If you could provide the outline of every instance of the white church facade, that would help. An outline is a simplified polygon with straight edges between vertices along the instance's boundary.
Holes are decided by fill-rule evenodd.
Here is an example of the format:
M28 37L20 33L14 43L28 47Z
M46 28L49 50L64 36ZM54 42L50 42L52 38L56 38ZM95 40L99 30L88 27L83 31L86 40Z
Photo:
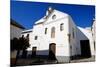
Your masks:
M34 23L36 24L32 27L34 28L29 30L23 31L22 35L27 36L28 33L29 35L29 39L30 47L26 50L35 52L36 55L40 55L40 56L44 55L49 56L53 56L50 54L54 54L54 55L58 62L70 62L71 58L72 57L82 55L86 56L86 55L90 57L91 56L95 54L94 51L93 46L94 48L92 41L92 36L91 32L90 32L87 30L83 28L76 26L73 20L70 15L67 14L63 12L50 8L46 11L46 15L38 21ZM32 54L32 52L27 53L30 54Z

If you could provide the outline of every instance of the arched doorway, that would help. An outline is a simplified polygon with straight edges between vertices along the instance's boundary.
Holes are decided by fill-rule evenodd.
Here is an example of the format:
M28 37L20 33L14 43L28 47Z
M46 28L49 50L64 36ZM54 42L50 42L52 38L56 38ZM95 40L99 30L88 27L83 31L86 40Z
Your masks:
M54 60L56 60L55 56L56 54L56 44L54 43L50 43L49 46L49 59Z

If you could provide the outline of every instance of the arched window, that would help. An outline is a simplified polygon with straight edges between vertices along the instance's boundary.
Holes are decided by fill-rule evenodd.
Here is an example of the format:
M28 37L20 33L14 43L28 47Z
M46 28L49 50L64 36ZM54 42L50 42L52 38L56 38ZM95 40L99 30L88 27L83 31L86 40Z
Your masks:
M60 26L60 31L63 31L64 29L64 23L61 23Z
M51 38L54 38L55 36L55 27L52 27L51 30Z
M52 19L56 19L56 15L54 15L53 14Z

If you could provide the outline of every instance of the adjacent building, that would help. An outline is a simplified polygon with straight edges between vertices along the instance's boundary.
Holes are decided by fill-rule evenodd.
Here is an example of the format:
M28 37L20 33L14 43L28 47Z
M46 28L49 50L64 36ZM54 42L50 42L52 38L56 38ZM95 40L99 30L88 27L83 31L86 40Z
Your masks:
M92 36L94 45L94 51L96 47L95 43L96 45L96 20L94 18L93 21L92 30L91 28L92 32ZM95 54L94 53L94 55L95 55Z
M17 38L19 38L23 30L26 29L21 25L17 23L19 22L14 21L16 20L11 19L10 24L10 39Z
M21 36L22 32L25 28L21 25L16 22L15 20L11 19L10 22L10 41L11 43L14 38L19 38ZM11 50L11 64L15 64L16 62L17 51L15 50ZM14 44L9 43L12 44L10 46L12 47Z

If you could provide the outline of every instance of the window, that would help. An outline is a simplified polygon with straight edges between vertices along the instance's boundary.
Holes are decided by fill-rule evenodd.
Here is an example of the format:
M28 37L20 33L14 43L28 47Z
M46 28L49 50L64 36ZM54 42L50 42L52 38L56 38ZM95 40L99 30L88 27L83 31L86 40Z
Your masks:
M47 34L47 28L45 28L45 34Z
M60 31L63 31L64 29L64 23L61 23L60 26Z
M32 57L36 56L36 53L37 47L32 47Z
M52 19L56 19L56 15L54 15L53 14Z
M55 27L52 27L51 30L51 38L54 38L55 36Z
M74 39L75 35L75 32L73 31L75 31L73 27L72 29L72 34Z
M38 36L35 36L35 40L37 40Z
M69 44L71 39L71 34L68 34L68 38Z

